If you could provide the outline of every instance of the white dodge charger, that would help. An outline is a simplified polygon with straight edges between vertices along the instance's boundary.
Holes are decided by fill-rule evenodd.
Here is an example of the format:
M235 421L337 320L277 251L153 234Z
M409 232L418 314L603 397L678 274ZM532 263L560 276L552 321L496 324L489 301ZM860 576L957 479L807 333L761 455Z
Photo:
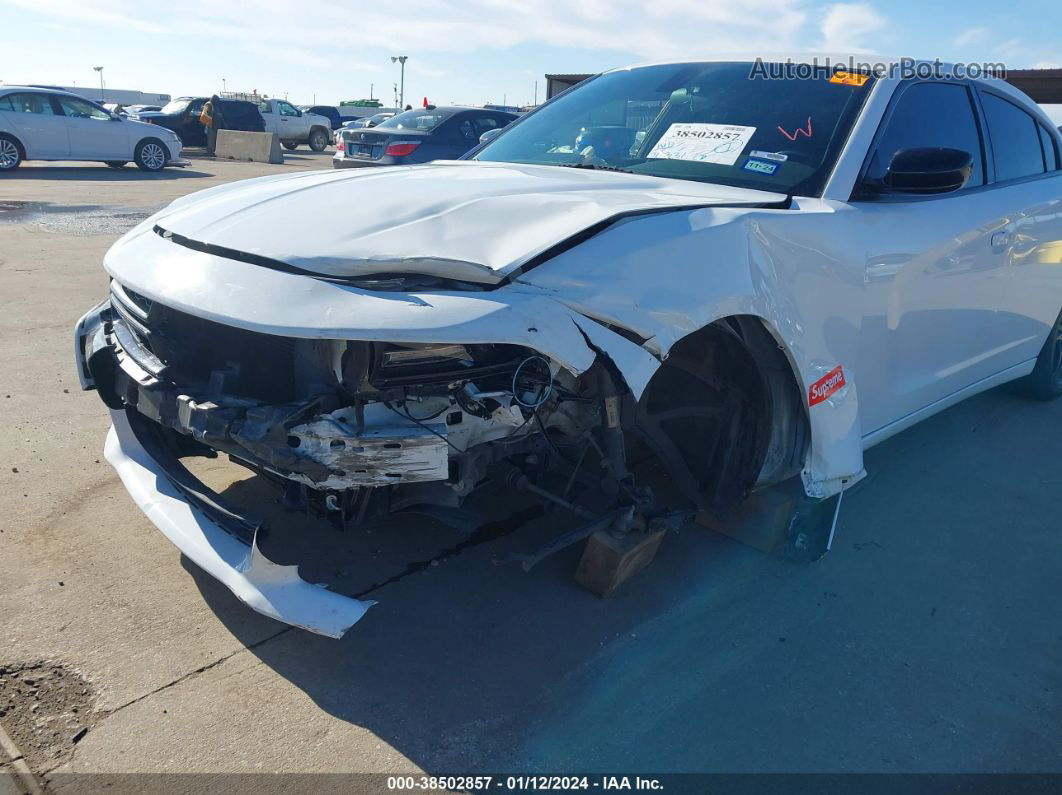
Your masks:
M571 529L523 558L525 565L588 536L623 554L644 549L686 515L770 551L809 561L829 549L844 490L864 476L864 449L972 394L1012 380L1039 400L1062 395L1062 179L1059 132L1026 96L997 79L912 78L813 66L764 74L750 61L682 61L618 69L593 78L535 110L460 161L371 170L274 176L217 187L178 200L126 235L105 255L111 294L77 324L75 346L82 385L98 390L114 419L105 450L133 499L186 555L260 612L327 635L340 636L371 604L303 581L293 560L279 566L262 551L263 521L195 479L180 459L223 452L274 485L288 506L353 529L396 511L430 508L442 520L466 521L482 485L519 489L580 519Z

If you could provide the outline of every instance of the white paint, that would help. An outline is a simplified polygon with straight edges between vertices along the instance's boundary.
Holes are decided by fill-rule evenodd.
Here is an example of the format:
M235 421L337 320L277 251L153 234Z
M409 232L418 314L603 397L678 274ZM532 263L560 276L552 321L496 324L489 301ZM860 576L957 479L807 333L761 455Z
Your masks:
M105 445L105 456L115 469L133 500L162 533L191 561L229 588L239 599L258 612L281 621L333 638L340 638L375 602L352 599L306 582L299 577L296 566L282 566L269 561L255 546L251 550L190 505L168 479L163 470L138 442L123 412L112 412L112 426Z
M428 273L475 282L494 283L536 255L599 222L623 213L647 209L718 204L760 204L784 200L780 194L631 174L515 164L442 161L417 167L385 167L352 171L306 172L292 178L242 181L206 192L197 200L175 203L149 219L168 231L201 242L264 256L317 274L351 276L381 273Z

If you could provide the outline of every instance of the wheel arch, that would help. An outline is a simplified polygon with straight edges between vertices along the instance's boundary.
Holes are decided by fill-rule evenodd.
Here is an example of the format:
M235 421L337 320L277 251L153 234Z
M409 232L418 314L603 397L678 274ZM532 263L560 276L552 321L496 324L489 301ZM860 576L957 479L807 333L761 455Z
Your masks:
M732 511L752 490L793 478L803 470L811 444L811 425L795 360L776 332L762 318L752 315L730 315L716 320L680 339L672 347L636 404L636 427L687 496L705 510L721 513ZM712 460L696 460L701 439L705 440L704 456ZM674 428L669 434L666 421L674 419Z
M11 132L6 131L0 131L0 136L8 138L14 142L19 151L22 160L28 159L27 157L25 145L18 136Z

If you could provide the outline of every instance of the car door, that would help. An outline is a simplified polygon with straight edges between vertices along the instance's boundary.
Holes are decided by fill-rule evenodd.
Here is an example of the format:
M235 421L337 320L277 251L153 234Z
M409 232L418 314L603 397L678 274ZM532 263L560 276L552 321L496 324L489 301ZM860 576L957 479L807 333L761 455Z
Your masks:
M103 109L81 98L58 95L54 97L65 119L70 143L70 158L75 159L92 159L131 160L133 155L129 141L128 128L122 121L116 119Z
M992 189L979 108L972 87L961 81L911 81L900 84L885 114L864 165L851 206L856 212L853 229L865 252L863 328L860 335L859 382L862 431L867 435L949 396L999 371L1006 357L997 329L997 313L1004 293L1008 261L999 236L1010 223L1010 211L1000 203L998 191ZM896 151L925 147L944 147L964 150L973 156L973 171L965 186L955 192L927 195L893 193L873 196L862 187L880 181Z
M998 322L999 344L1007 346L1005 366L1014 366L1035 358L1062 307L1062 175L1059 160L1058 135L1005 94L983 87L980 93L994 165L996 192L1000 202L1009 209L1010 221L997 240L1007 259L1007 281Z
M29 92L9 94L5 99L5 108L10 101L10 110L5 110L26 151L26 159L62 159L69 156L70 148L68 133L65 122L52 102L50 95Z
M285 101L276 101L282 139L289 141L304 141L309 137L308 120L292 105Z

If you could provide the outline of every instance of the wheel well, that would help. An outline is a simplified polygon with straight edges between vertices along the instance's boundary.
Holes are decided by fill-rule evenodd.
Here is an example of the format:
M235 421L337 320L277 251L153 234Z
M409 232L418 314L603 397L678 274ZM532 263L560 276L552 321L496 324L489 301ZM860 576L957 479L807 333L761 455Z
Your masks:
M6 138L14 142L19 151L20 156L22 160L26 159L25 147L19 138L14 135L7 133L0 133L0 137Z
M750 316L733 316L714 322L674 344L636 406L636 429L657 455L681 491L699 507L721 517L731 512L753 489L787 479L801 471L811 432L801 398L802 394L786 352L760 319Z
M330 129L326 127L321 125L315 124L310 128L310 134L316 131L320 131L325 133L326 135L330 133Z

